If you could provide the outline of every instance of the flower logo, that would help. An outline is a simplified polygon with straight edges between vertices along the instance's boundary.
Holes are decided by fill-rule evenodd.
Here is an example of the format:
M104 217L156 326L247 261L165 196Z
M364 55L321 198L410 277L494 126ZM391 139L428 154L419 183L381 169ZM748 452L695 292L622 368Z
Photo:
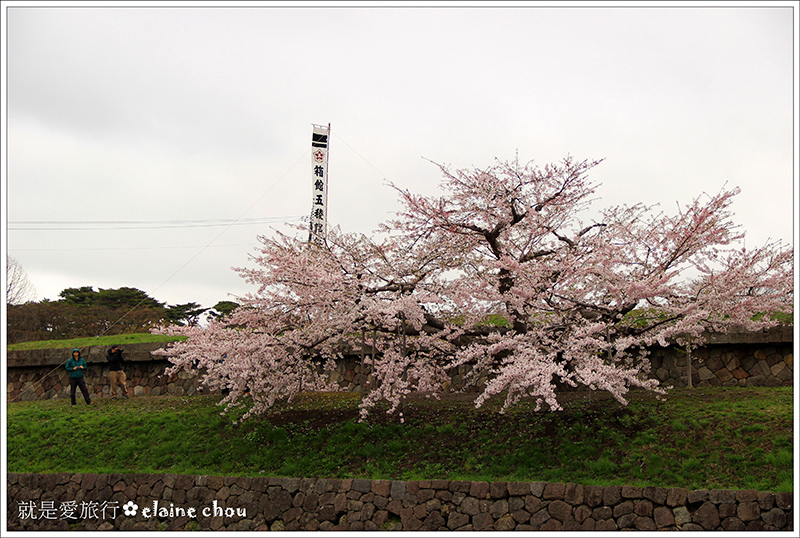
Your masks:
M139 507L133 501L129 501L124 505L123 506L124 514L127 516L135 516Z

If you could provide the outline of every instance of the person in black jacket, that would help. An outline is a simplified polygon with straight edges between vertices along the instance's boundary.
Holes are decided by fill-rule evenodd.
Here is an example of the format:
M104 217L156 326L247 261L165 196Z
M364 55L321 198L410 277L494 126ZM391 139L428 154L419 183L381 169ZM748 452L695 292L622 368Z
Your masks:
M126 384L126 375L122 368L124 361L122 350L117 345L113 345L107 352L107 360L110 366L109 376L112 400L117 400L117 385L120 385L124 399L128 399L128 392Z

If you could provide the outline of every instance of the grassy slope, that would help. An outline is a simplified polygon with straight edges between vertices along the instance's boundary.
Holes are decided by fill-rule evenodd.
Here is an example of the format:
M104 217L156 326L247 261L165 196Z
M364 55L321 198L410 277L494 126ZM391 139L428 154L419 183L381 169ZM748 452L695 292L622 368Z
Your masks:
M96 405L71 407L66 400L12 403L8 405L8 471L13 472L140 472L266 476L368 477L401 479L522 480L696 488L721 488L793 491L793 397L791 388L675 390L665 403L640 395L626 408L607 398L568 404L562 413L537 413L525 404L502 416L490 409L475 410L468 401L410 402L405 406L404 423L378 412L365 423L357 423L357 396L346 394L307 395L264 416L236 425L231 415L220 416L216 396L138 398L120 401L96 400Z
M21 350L44 349L81 348L92 346L109 346L115 344L120 345L142 343L176 341L176 337L146 333L138 333L134 334L126 334L59 340L51 340L24 342L7 345L7 351Z

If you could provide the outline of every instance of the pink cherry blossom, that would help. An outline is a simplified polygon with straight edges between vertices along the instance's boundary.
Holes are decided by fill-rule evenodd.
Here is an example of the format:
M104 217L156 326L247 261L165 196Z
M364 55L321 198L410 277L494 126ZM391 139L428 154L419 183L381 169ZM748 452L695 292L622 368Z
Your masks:
M504 410L526 398L557 411L559 386L580 387L607 391L623 405L632 386L664 394L666 390L649 376L648 346L697 345L705 330L724 331L737 325L754 330L778 323L769 316L793 311L793 249L774 242L751 250L742 248L744 233L735 226L730 208L738 189L700 196L671 215L640 204L605 208L594 221L581 220L597 196L587 173L600 163L570 159L543 167L501 161L490 168L452 171L443 166L442 196L424 197L395 186L404 208L373 237L332 229L324 243L304 241L308 234L263 236L253 260L257 268L236 270L254 289L230 316L212 321L208 327L165 327L160 332L188 336L163 352L173 364L170 371L201 369L207 386L228 391L221 403L229 406L248 405L244 419L308 390L338 390L328 377L337 359L365 352L373 380L361 403L362 418L382 400L395 412L411 392L442 395L455 368L467 368L466 381L480 385L477 407L491 398L504 398Z

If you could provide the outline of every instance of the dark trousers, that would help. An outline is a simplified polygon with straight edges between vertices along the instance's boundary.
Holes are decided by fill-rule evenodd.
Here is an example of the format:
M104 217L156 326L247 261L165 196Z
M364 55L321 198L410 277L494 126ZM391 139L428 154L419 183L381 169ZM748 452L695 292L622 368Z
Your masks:
M76 404L76 388L80 387L81 392L87 404L90 404L90 399L89 392L86 385L84 378L80 377L81 378L69 378L70 384L70 393L72 406Z

